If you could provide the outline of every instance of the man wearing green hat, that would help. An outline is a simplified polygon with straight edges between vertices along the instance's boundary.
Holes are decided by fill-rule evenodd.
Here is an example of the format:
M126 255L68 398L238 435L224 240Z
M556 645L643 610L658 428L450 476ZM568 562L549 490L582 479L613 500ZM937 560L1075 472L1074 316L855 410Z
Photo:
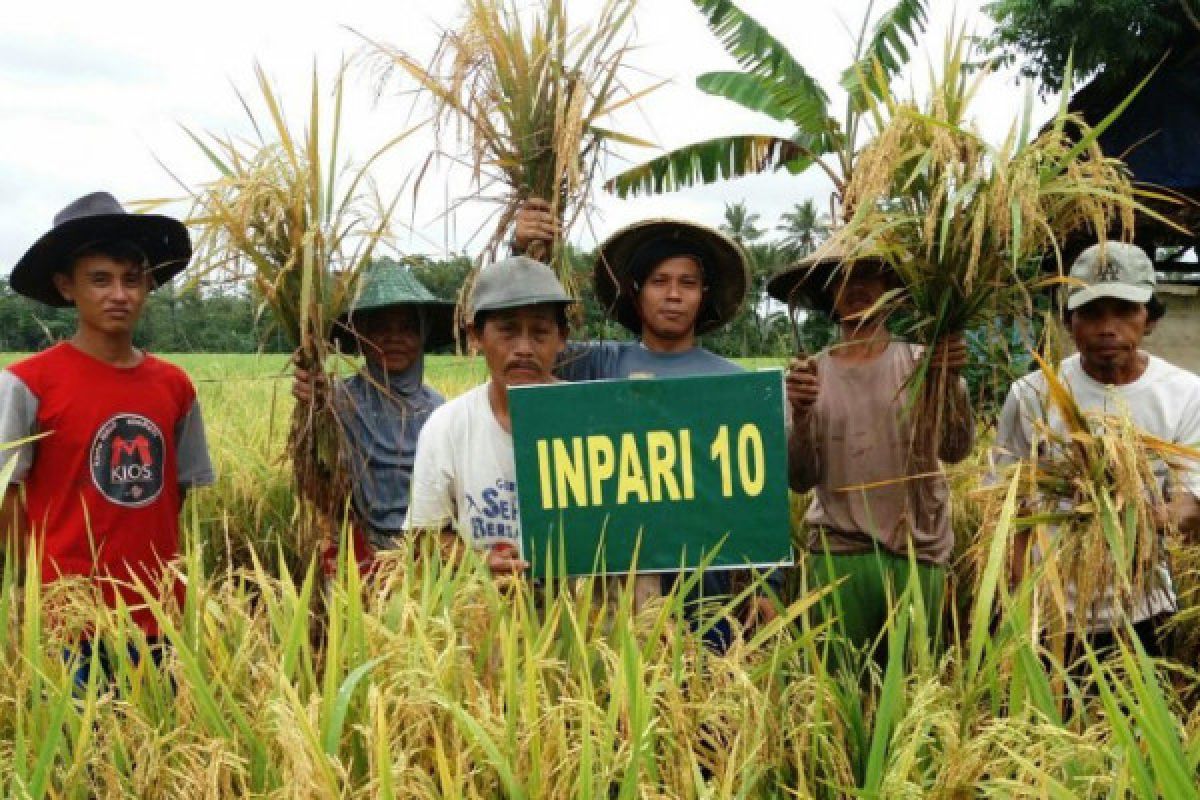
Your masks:
M1200 446L1200 377L1145 352L1140 346L1167 309L1155 295L1156 276L1153 262L1143 250L1131 244L1109 241L1088 247L1074 262L1070 275L1072 283L1066 304L1065 319L1077 351L1058 366L1058 374L1082 410L1128 414L1140 430L1166 441L1189 446ZM1118 609L1111 591L1085 613L1084 627L1090 632L1093 648L1110 648L1123 619L1129 619L1147 652L1160 655L1162 628L1178 606L1164 546L1164 557L1151 584L1138 589L1130 607ZM1037 424L1047 424L1061 432L1064 424L1051 410L1045 376L1038 371L1013 383L1001 414L996 440L997 460L1002 463L1030 458ZM1153 466L1159 485L1154 491L1166 502L1156 510L1163 531L1173 527L1191 539L1200 531L1200 462L1181 464L1172 469L1160 460ZM1028 534L1016 545L1019 559L1028 547ZM1076 611L1068 597L1068 613L1073 619Z
M192 254L186 226L166 216L129 214L105 191L78 198L55 216L53 228L30 247L11 272L10 283L16 292L54 307L74 306L79 320L72 338L0 371L0 442L14 442L41 434L4 455L16 461L5 494L2 535L16 538L18 560L28 541L37 543L43 583L75 575L93 580L107 605L126 605L152 645L151 656L158 658L159 623L147 607L142 588L169 585L177 592L164 566L179 555L179 514L186 491L214 482L196 390L182 370L133 346L133 333L149 293L185 268ZM79 650L90 654L91 644L85 640Z
M724 326L740 311L749 282L748 264L741 247L718 231L692 222L670 219L651 219L627 226L610 236L600 247L593 275L596 297L611 317L639 337L636 341L571 343L560 362L556 374L569 381L587 380L678 377L739 373L742 367L699 346L696 337ZM527 201L517 214L514 247L523 251L535 240L551 240L557 226L544 201L534 199ZM729 571L710 571L704 575L701 591L708 598L732 594ZM642 600L668 588L678 576L639 576L637 591ZM745 611L747 622L774 617L774 605L766 598L756 598ZM720 646L729 642L728 623L724 622L712 629L710 640ZM778 591L782 585L778 571L769 578Z
M444 398L424 382L424 352L453 341L453 302L438 299L406 268L384 260L372 264L366 271L350 310L335 323L333 338L343 353L364 355L365 365L360 373L337 384L332 404L343 435L343 457L351 477L352 506L354 511L353 544L358 558L368 559L372 551L394 548L409 507L410 487L418 437L433 410L443 404ZM306 401L311 395L309 372L297 368L292 393ZM326 551L325 570L334 568L332 547Z
M555 382L553 367L566 345L568 326L566 308L572 301L551 270L544 264L518 255L487 266L479 272L469 300L467 331L471 345L483 353L490 379L440 407L429 418L418 442L406 529L439 533L444 550L458 553L461 543L482 554L493 575L521 574L528 566L520 557L520 517L517 503L516 476L508 393L510 387Z
M950 522L949 489L938 462L956 463L970 454L974 429L964 382L957 375L967 358L961 334L938 343L931 369L948 371L946 385L957 386L938 441L919 441L907 405L907 386L921 356L918 346L893 340L876 308L895 283L895 276L877 259L848 259L834 239L816 252L770 279L767 292L793 310L797 305L829 315L839 326L841 340L817 356L792 361L785 384L792 415L789 443L789 481L794 492L815 491L806 518L809 530L807 573L810 585L837 585L820 610L827 617L840 610L838 624L845 637L860 649L879 641L891 612L891 603L916 577L931 630L936 624L944 591L945 571L955 541ZM933 386L943 380L935 375L928 379Z

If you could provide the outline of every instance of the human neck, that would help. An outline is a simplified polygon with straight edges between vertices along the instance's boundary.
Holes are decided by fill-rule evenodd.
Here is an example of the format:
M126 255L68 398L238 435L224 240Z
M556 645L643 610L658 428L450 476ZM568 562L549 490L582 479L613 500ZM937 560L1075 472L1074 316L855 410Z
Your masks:
M102 362L119 367L136 366L143 359L143 354L132 346L132 333L116 334L106 334L89 328L79 327L71 340L72 345L82 352Z
M1141 378L1145 373L1148 367L1149 359L1145 353L1139 350L1134 357L1120 364L1097 364L1081 358L1081 365L1085 373L1096 382L1106 385L1115 386L1132 384Z
M507 386L492 378L488 385L488 399L492 411L500 427L511 434L511 420L507 390Z
M884 325L878 323L870 324L852 320L845 320L840 323L841 341L832 352L835 357L853 361L864 361L873 359L885 351L891 339Z
M664 354L676 354L686 352L696 347L696 338L694 330L686 335L678 338L663 338L646 329L642 330L641 342L646 349L652 352Z

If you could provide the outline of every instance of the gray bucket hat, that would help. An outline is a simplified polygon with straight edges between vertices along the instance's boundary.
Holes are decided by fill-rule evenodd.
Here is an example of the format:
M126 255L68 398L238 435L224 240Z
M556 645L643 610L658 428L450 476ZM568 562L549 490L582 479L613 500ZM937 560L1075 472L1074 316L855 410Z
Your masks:
M1086 304L1098 299L1108 297L1140 304L1148 303L1153 296L1157 280L1153 262L1141 247L1112 240L1089 247L1080 254L1073 264L1070 272L1071 286L1067 301L1067 309L1073 311Z
M548 265L524 256L513 256L496 262L479 270L476 276L468 305L469 319L473 321L477 314L484 311L495 311L549 303L566 305L574 302Z
M419 309L425 322L423 347L427 350L451 343L454 338L454 302L436 298L407 268L388 261L379 261L368 266L361 278L357 292L349 310L335 321L330 337L345 353L356 353L360 350L359 337L353 329L354 316L365 312L394 307L411 307Z
M70 203L53 218L54 227L29 248L13 268L9 280L14 292L54 307L64 307L72 305L59 292L53 281L53 274L66 268L72 256L86 246L110 241L129 241L145 254L154 289L163 285L186 267L192 255L192 247L187 228L178 220L162 215L128 213L110 193L100 191L86 195Z

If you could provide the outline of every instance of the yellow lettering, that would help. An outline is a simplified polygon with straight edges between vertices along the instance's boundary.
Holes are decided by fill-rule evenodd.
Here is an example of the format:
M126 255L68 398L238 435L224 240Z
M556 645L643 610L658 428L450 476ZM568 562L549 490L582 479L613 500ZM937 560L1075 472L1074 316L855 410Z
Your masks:
M691 437L690 430L680 430L681 475L683 484L683 498L690 501L695 498L691 445Z
M549 443L545 440L538 440L537 445L538 466L540 482L540 490L543 511L553 509L553 493L550 469Z
M739 432L738 441L738 466L740 482L746 495L750 497L756 497L761 493L765 485L764 456L764 450L761 434L758 428L752 424L746 423Z
M612 441L606 436L593 435L587 438L588 471L590 479L592 505L603 505L603 482L613 477L615 469L615 455Z
M673 471L676 460L675 438L668 431L649 431L647 435L647 441L651 498L655 502L661 502L665 487L667 499L678 501L681 496L679 486Z
M631 494L636 495L639 501L643 503L649 502L648 492L635 435L626 432L622 437L620 451L617 494L616 504L624 505Z
M571 437L572 452L568 453L565 443L560 439L553 439L553 447L558 503L558 508L567 508L570 503L567 494L569 488L575 504L580 507L588 507L583 443L581 437Z

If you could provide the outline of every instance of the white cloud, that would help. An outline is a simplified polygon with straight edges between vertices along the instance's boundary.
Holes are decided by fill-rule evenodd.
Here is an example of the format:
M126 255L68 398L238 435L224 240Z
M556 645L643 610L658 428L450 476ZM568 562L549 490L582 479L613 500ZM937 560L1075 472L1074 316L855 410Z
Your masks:
M180 194L156 158L187 182L200 181L211 175L202 155L181 130L246 131L246 122L230 85L254 97L252 64L262 63L297 114L303 110L314 60L327 76L342 58L358 53L362 43L348 28L426 56L435 46L439 26L453 23L453 2L349 0L340 3L213 0L199 6L141 1L110 4L83 2L23 4L6 10L5 32L0 35L0 94L6 106L0 132L0 273L6 270L49 225L54 213L73 198L103 187L125 200ZM636 15L638 49L632 62L640 71L671 81L618 123L667 147L718 135L753 131L787 133L785 126L698 91L693 84L699 72L735 67L688 0L643 0ZM829 186L815 169L803 176L762 176L651 198L623 201L604 195L597 197L597 216L576 237L586 244L639 217L671 215L717 224L726 201L745 200L770 223L793 203L813 195L824 204ZM857 25L867 0L811 0L805 3L744 0L742 7L769 27L827 89L833 89L850 50L849 25ZM479 248L485 236L470 240L491 207L471 202L447 216L443 209L470 190L460 169L427 174L419 207L402 216L416 229L398 242L404 250ZM376 104L367 69L354 69L345 127L347 148L361 158L404 127L409 119L408 100L388 93ZM385 188L400 187L438 143L422 132L381 163L377 174ZM981 109L985 129L1002 133L1021 104L1017 89L997 83ZM955 6L948 0L935 0L935 20L923 54L938 51ZM597 5L596 0L571 0L570 12L584 16ZM979 12L958 10L960 18L982 26ZM637 160L651 154L623 153Z

